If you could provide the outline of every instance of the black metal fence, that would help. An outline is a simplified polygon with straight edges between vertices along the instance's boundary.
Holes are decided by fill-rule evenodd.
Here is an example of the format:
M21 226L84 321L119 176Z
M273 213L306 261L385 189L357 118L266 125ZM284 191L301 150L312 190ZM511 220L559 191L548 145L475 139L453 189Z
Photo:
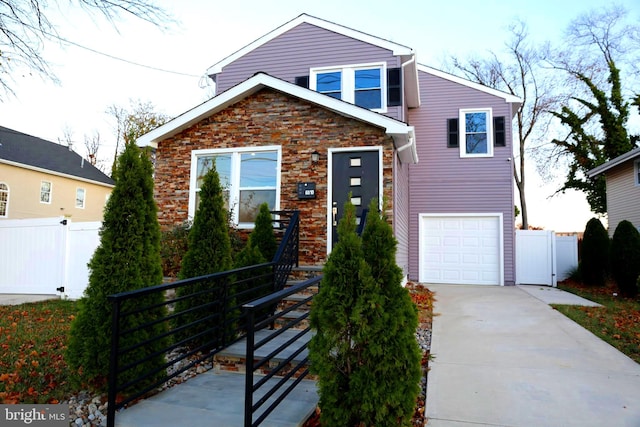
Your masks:
M254 329L253 322L260 322L269 317L274 306L263 305L260 313L252 312L250 317L243 306L256 298L257 294L277 293L282 290L293 267L298 261L299 235L299 212L273 212L277 218L274 229L281 235L280 245L272 262L232 270L111 295L107 298L113 303L110 363L108 382L108 400L107 427L114 427L116 411L148 394L158 391L162 385L195 366L204 362L229 345L245 337L248 329Z
M287 314L296 312L298 308L309 305L316 294L311 292L286 309L261 320L257 316L265 307L269 307L294 294L304 294L307 289L320 283L321 275L291 287L243 305L247 315L247 332L244 427L257 427L309 373L308 364L308 357L303 353L307 348L311 335L311 329L308 325L304 329L300 328L309 316L309 310L301 311L297 317L290 319ZM261 355L260 360L255 359L257 352L279 336L295 328L296 333L285 342L266 355ZM289 319L287 323L256 343L256 332L266 328L277 320L277 319ZM275 360L277 365L269 369L266 375L257 377L256 372L267 366L273 365ZM267 408L261 409L272 397L273 401ZM277 381L268 382L277 375Z

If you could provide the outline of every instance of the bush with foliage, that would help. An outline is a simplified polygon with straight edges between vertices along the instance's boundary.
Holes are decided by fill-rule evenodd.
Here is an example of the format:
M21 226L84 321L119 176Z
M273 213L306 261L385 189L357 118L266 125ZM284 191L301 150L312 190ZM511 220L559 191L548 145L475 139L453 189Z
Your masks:
M397 241L393 235L393 231L383 214L378 212L377 199L371 201L362 236L362 241L365 260L370 267L375 281L382 296L381 318L377 318L375 323L370 323L370 344L365 348L364 357L368 365L367 374L370 385L369 393L363 397L363 413L368 415L369 425L400 425L409 421L415 408L416 399L419 393L419 383L421 375L421 351L415 337L418 320L417 310L407 289L402 286L403 272L396 262ZM383 381L375 380L383 377Z
M267 204L263 203L260 207L259 212L255 221L255 227L249 236L245 247L236 255L235 268L238 268L260 264L271 261L275 255L276 241L271 219L271 214ZM273 288L265 285L273 282L270 273L272 269L268 267L262 269L254 270L244 273L237 273L236 279L243 282L241 289L237 289L237 292L254 290L243 295L242 300L247 302L261 297L273 292ZM264 255L263 251L268 254Z
M200 202L188 237L188 249L183 258L179 278L187 279L232 269L231 250L228 221L228 213L225 207L222 187L214 164L204 177L199 195ZM206 280L194 285L178 287L176 296L186 298L176 303L176 313L183 313L176 317L176 326L186 325L210 317L210 320L202 321L181 331L177 337L180 341L200 333L206 332L189 342L188 346L193 348L201 346L214 347L219 344L223 334L230 331L231 327L225 328L221 327L224 315L234 303L231 299L226 300L228 305L224 306L214 303L220 299L228 282ZM204 292L199 296L190 296L199 292Z
M250 238L253 245L258 248L266 261L271 262L275 256L278 246L273 228L272 216L267 203L262 203L259 208L259 211L255 220L255 227L251 234Z
M640 275L640 234L630 221L624 220L617 225L614 233L611 245L611 272L621 294L628 297L635 297L638 293L638 279Z
M609 272L609 252L610 240L606 231L599 219L593 218L588 221L585 229L581 249L581 275L585 284L592 286L604 286Z
M79 373L78 380L91 381L100 386L109 370L109 358L111 346L111 320L112 306L106 297L113 294L161 284L163 280L160 253L160 230L157 218L157 209L153 197L152 165L148 157L133 144L128 144L119 158L114 178L115 186L106 205L100 237L100 243L89 263L90 274L88 287L79 303L79 312L71 327L67 358L69 364ZM162 365L164 361L163 355L158 355L120 375L120 381L125 382ZM164 328L159 324L151 328L144 328L123 338L120 345L127 347L162 333ZM157 349L163 349L166 343L159 340L151 344L127 353L119 362L123 366ZM164 316L166 311L162 308L142 312L133 318L127 327L131 329ZM160 293L155 293L135 302L136 306L145 306L162 303L164 299ZM140 388L158 379L151 376ZM135 308L124 303L122 310L127 311Z
M317 330L308 347L312 371L318 375L322 426L399 426L409 424L419 389L420 367L420 353L414 335L417 324L417 312L407 292L401 287L402 273L395 264L395 240L375 207L369 224L369 217L362 240L356 233L355 208L348 201L338 228L339 240L334 247L325 265L319 293L314 300L311 312L311 325Z
M191 223L187 221L170 229L161 232L161 249L162 269L164 277L177 277L180 270L182 259L188 248L188 236Z

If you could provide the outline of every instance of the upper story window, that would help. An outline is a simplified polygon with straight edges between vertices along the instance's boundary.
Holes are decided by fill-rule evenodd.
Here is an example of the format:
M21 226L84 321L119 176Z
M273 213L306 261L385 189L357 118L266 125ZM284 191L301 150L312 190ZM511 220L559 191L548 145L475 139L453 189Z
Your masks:
M493 155L493 147L491 119L491 109L485 110L460 110L459 122L461 139L460 152L461 157L473 156L476 157L488 157Z
M8 185L4 183L0 183L0 217L8 217L9 190L9 189Z
M85 207L85 189L83 188L78 187L76 190L76 196L75 207L78 208L84 209Z
M640 186L640 159L634 162L634 178L635 184L636 186Z
M385 63L356 65L337 67L311 69L309 85L311 89L335 98L369 109L385 113L387 107L386 84L387 73Z
M223 189L226 207L231 210L233 222L241 227L252 227L261 204L266 202L271 210L275 210L279 206L280 186L281 151L279 146L248 147L229 149L193 150L192 155L192 164L189 215L193 216L200 202L200 191L204 175L210 170L214 161Z
M505 117L492 117L492 108L486 109L464 109L459 111L459 117L447 120L447 130L448 134L447 147L454 148L459 148L460 153L460 157L493 157L494 147L506 147L506 138Z
M41 181L40 196L40 203L44 203L49 204L51 203L52 195L52 183L49 181Z

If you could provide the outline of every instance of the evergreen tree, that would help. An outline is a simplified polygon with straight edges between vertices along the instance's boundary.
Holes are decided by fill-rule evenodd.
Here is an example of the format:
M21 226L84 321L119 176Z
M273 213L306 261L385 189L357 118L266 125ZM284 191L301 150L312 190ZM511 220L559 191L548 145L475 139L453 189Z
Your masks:
M255 221L255 227L251 234L250 238L253 245L257 247L264 258L269 262L273 260L278 247L273 228L272 216L267 203L264 203L260 205L258 214Z
M395 426L408 425L419 389L420 367L420 353L414 335L417 324L417 314L407 292L401 287L402 273L395 264L395 242L388 226L377 212L377 207L372 204L371 223L366 224L363 240L356 234L355 209L348 201L345 206L345 213L338 226L339 239L326 263L319 293L314 300L311 312L311 324L317 330L309 345L311 368L318 375L322 426Z
M200 201L188 238L188 248L183 258L179 278L186 279L229 270L232 268L231 251L227 211L224 205L223 191L214 162L210 170L205 174L199 195ZM211 316L208 321L204 321L183 330L178 336L179 341L205 331L209 331L187 344L192 347L204 346L211 347L220 344L225 331L228 339L233 325L222 326L224 322L229 320L228 308L234 304L229 298L225 307L215 303L223 297L224 286L229 284L218 281L204 281L195 285L179 287L177 291L177 297L185 297L198 292L204 292L201 296L185 298L176 304L176 314L190 309L194 310L176 317L176 325L185 325ZM208 302L213 305L201 307ZM233 290L229 289L229 295L233 294Z
M79 372L81 381L95 380L98 385L109 370L109 359L111 344L111 321L112 305L107 299L108 295L161 284L163 279L160 255L160 230L157 220L157 210L153 197L152 165L149 159L133 144L128 144L119 159L117 172L114 177L116 184L106 205L100 237L100 244L89 263L90 274L88 287L79 303L79 314L72 324L67 359L70 365ZM164 330L160 324L151 328L144 328L121 339L121 346L126 347L160 334ZM121 375L120 382L125 382L163 364L165 358L157 356ZM160 307L129 318L128 329L163 317L166 311ZM164 347L165 343L161 340L128 353L120 361L121 366ZM138 307L162 303L165 298L159 293L155 293L131 303ZM135 308L125 303L121 310L126 311ZM154 381L154 376L147 383Z
M373 199L370 205L362 237L362 241L365 260L370 267L377 286L373 291L381 294L381 316L370 317L367 327L371 329L368 333L368 344L365 348L364 361L366 369L360 370L369 385L368 392L363 395L363 404L362 413L367 425L401 425L409 423L413 414L418 393L421 374L421 352L415 336L418 320L417 310L406 288L402 287L403 273L396 263L397 242L393 235L393 231L383 214L378 212L377 200Z
M581 250L581 275L585 284L592 286L604 286L609 270L609 249L610 241L607 232L598 218L593 218L588 221L584 232Z
M617 226L613 236L611 247L611 272L621 294L628 297L635 297L638 293L638 278L640 275L640 234L630 221L623 220Z

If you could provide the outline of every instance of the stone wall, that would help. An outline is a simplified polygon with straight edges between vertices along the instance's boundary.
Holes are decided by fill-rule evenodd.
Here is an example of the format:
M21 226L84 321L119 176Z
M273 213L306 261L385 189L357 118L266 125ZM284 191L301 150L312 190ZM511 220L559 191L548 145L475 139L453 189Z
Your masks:
M320 265L326 260L327 236L327 148L370 146L383 146L384 195L390 221L393 201L393 142L382 129L340 115L312 104L269 89L264 89L203 120L178 134L159 143L156 155L155 186L155 196L159 211L159 222L165 229L188 220L189 188L192 150L198 149L277 145L282 146L282 168L280 210L299 210L301 215L300 242L300 265ZM297 182L316 182L316 199L297 200ZM312 164L310 154L317 150L320 154L319 164Z

